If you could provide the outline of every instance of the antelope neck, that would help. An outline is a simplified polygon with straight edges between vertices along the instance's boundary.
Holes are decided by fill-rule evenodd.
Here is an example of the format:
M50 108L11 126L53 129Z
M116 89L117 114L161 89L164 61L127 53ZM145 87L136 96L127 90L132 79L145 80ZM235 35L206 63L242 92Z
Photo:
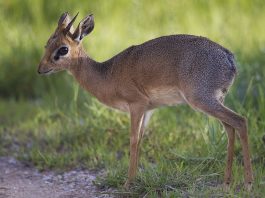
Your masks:
M104 93L103 89L107 89L111 82L109 72L110 74L109 69L111 64L110 61L106 61L102 63L96 61L92 59L84 52L80 53L77 59L69 69L69 70L72 74L77 80L80 84L80 85L86 89L98 98L100 98L102 94L103 93Z

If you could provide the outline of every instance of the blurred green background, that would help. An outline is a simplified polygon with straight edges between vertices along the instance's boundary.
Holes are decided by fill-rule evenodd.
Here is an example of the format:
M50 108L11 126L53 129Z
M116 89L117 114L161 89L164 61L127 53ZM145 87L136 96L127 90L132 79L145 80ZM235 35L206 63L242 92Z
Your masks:
M125 172L117 172L117 163L121 164L121 170L126 170L128 154L128 116L108 109L78 87L71 76L64 72L45 77L37 75L37 66L44 51L44 45L55 29L60 15L67 10L72 15L80 12L78 20L93 12L95 19L95 29L83 42L91 57L98 61L104 61L128 47L162 35L179 34L191 34L205 36L231 50L236 56L239 73L226 102L230 107L248 118L253 162L257 163L255 167L255 175L258 175L256 190L257 196L265 192L259 187L265 184L264 167L265 146L262 140L265 126L265 30L264 26L265 16L265 2L261 0L215 0L211 1L201 0L188 1L184 0L173 1L133 0L70 1L36 0L0 0L0 136L0 154L14 156L41 169L83 166L90 168L106 168L110 173L104 181L107 186L120 186L126 176ZM170 180L174 185L171 190L164 187L169 180L162 180L160 176L157 183L150 179L155 175L172 175L177 165L179 170L189 174L193 166L198 166L197 162L189 163L191 159L197 159L204 167L191 176L196 182L203 172L216 173L214 180L221 181L225 162L226 135L219 123L185 106L159 109L153 117L144 140L142 159L143 167L154 172L143 173L133 191L139 194L145 194L148 188L155 195L158 186L162 193L168 192L179 193L177 184ZM186 191L193 193L204 190L201 184L193 183L191 177L184 181ZM237 161L240 167L242 162L241 148L238 144L236 148ZM236 172L235 180L239 183L242 178L242 170L236 166L234 172ZM160 167L151 169L153 163Z
M0 53L1 56L0 61L1 70L0 83L0 95L3 97L39 97L43 94L43 90L48 91L54 87L58 86L63 90L65 82L61 77L57 76L46 79L38 76L36 72L37 65L44 50L44 46L48 38L55 29L58 19L63 12L68 11L73 15L80 11L79 20L89 13L94 13L96 27L94 31L84 43L92 57L99 61L105 60L133 44L137 44L162 35L185 33L205 36L221 44L235 52L238 59L240 70L240 76L248 74L246 77L249 81L252 77L259 80L264 74L263 64L265 35L264 20L265 16L264 11L265 7L263 1L233 1L172 1L168 0L162 1L139 1L135 0L131 1L79 1L78 3L71 1L64 1L63 3L59 1L29 0L18 1L14 0L0 1L1 26L0 41L1 46ZM246 66L240 66L244 62L248 62Z

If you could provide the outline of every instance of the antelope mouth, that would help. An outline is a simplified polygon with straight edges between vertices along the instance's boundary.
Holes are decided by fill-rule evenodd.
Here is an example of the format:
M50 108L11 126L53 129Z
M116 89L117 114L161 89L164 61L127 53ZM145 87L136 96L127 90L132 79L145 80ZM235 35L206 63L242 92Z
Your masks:
M52 73L53 73L54 70L52 69L45 71L38 71L39 74L44 75L48 75Z

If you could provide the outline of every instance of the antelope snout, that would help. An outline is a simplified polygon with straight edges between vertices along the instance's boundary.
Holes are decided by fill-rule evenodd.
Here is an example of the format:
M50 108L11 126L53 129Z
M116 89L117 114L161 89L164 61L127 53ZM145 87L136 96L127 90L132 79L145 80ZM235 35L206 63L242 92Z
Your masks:
M41 65L39 64L37 72L39 73L37 74L41 74L42 73L40 67L41 69Z
M42 74L43 72L42 68L42 64L40 63L38 66L38 71L37 69L38 74Z
M53 69L48 68L47 66L41 63L40 63L38 67L38 71L37 72L42 75L45 74L47 75L48 74L52 73Z

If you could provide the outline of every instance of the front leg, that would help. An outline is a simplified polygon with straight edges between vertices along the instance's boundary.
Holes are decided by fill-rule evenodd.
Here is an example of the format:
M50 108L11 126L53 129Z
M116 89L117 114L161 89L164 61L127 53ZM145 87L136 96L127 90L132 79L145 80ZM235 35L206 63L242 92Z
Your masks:
M134 105L130 105L131 128L130 137L130 157L128 173L128 178L124 186L126 188L130 187L129 186L129 185L135 177L137 172L138 162L138 148L140 140L140 131L142 127L145 110L145 108L143 105L135 104Z

